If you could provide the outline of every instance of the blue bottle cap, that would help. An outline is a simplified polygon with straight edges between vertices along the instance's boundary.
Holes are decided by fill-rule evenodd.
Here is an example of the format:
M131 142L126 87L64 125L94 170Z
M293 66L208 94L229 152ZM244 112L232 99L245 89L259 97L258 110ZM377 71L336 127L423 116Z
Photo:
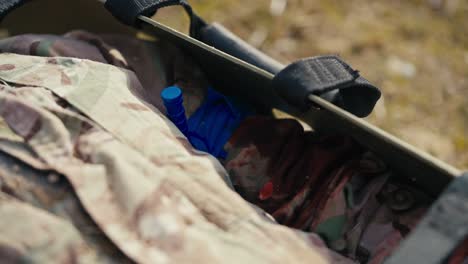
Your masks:
M172 122L176 125L183 134L185 134L188 132L188 128L187 119L185 115L185 110L183 104L183 100L182 93L181 89L175 86L170 87L166 88L161 92L161 97L163 101L166 108L167 115Z
M166 88L161 92L161 96L165 104L171 104L178 103L181 99L182 101L182 93L181 89L175 86L171 86L167 88Z

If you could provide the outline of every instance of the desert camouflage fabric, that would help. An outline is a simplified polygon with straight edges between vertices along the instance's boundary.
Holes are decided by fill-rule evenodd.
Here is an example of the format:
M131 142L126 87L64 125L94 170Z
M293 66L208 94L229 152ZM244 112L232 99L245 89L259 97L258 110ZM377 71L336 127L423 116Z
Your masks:
M191 115L201 103L207 90L207 83L200 69L183 53L172 45L162 41L144 41L131 36L111 34L97 35L84 31L76 30L62 36L50 35L29 34L16 36L0 40L0 52L49 57L54 57L58 56L85 59L112 65L132 71L140 83L139 90L135 87L131 87L133 92L141 99L157 108L164 113L165 109L159 93L169 85L178 85L184 89L184 104L187 114Z
M276 224L262 211L248 203L232 189L228 175L220 162L208 155L194 150L173 124L154 106L140 99L136 92L143 89L134 73L126 69L82 59L57 57L50 58L0 53L0 115L2 119L0 148L1 152L0 173L0 250L1 258L17 262L68 262L87 263L104 262L173 263L299 263L347 263L352 262L327 249L318 236Z
M242 122L226 145L227 158L219 161L207 154L197 151L166 117L159 94L163 88L175 84L184 90L184 105L189 116L203 103L208 83L196 65L180 51L164 42L149 42L126 36L112 35L97 35L75 30L63 36L43 35L26 35L0 40L0 89L0 216L0 258L14 261L53 262L229 263L381 263L391 254L424 214L432 199L398 178L381 160L349 138L341 135L321 135L306 130L295 120L253 115Z

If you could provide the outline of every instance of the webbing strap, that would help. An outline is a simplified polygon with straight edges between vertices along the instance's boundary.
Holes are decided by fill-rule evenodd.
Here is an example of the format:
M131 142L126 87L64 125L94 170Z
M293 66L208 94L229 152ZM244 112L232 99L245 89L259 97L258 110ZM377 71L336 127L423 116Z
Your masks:
M178 5L184 8L190 19L190 36L196 37L198 30L206 24L203 20L194 13L191 7L186 0L107 0L105 3L105 7L120 21L128 25L138 27L140 23L138 19L139 15L147 16L151 16L159 9L165 7Z
M17 8L29 0L0 0L0 21L11 11L16 8Z
M371 84L359 74L359 72L353 69L345 62L336 56L319 56L300 60L291 64L278 73L273 80L273 84L278 93L291 104L305 110L310 106L308 97L311 93L322 97L328 100L359 117L364 117L371 113L376 103L379 99L381 95L379 89Z
M385 263L388 264L435 264L444 263L450 255L465 238L468 234L468 173L465 174L455 179L436 201L422 221L397 250Z

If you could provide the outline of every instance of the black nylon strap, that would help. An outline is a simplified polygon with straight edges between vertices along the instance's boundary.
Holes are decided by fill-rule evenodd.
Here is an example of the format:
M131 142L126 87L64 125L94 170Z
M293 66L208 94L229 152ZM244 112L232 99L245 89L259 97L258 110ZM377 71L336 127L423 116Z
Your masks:
M158 9L165 7L179 5L183 7L187 13L189 17L191 22L190 29L190 35L196 36L198 29L205 25L205 23L202 19L195 15L191 7L186 0L107 0L105 3L105 7L119 20L125 24L132 26L138 27L139 23L138 16L142 15L145 16L150 16L154 14Z
M23 4L29 0L0 0L0 21L10 12Z
M451 254L457 247L468 236L468 173L465 174L455 179L443 193L431 208L425 217L417 227L401 245L399 249L384 263L389 264L435 264L444 263Z
M273 82L274 87L278 92L284 98L291 104L305 110L310 106L308 98L310 94L318 95L328 100L359 117L364 117L371 113L381 94L378 88L374 86L361 76L358 71L354 70L346 63L336 56L320 56L316 57L308 58L292 63L281 71L274 77Z

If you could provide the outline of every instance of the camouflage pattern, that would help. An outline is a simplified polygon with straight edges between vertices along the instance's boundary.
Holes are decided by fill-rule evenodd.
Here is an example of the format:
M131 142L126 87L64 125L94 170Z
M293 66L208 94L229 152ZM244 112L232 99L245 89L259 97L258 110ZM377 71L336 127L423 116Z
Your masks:
M97 35L84 31L72 31L62 36L50 35L38 35L32 34L22 35L0 40L0 52L7 52L26 55L31 55L47 57L54 57L58 56L85 59L112 65L133 71L141 84L142 89L134 91L139 97L160 110L162 112L166 112L159 94L165 87L175 84L184 88L184 104L187 115L193 113L201 103L206 92L207 83L200 69L183 53L173 46L161 41L144 41L133 37L122 35Z
M416 224L432 201L432 199L410 187L408 183L401 182L386 168L384 163L350 139L342 136L318 135L313 132L305 132L299 123L290 119L281 120L257 116L244 121L231 138L227 146L230 155L225 163L235 189L250 202L257 205L273 216L279 223L302 230L319 234L327 243L329 247L361 263L382 263L392 252Z
M76 197L73 190L64 178L55 172L48 170L36 169L5 153L0 151L0 216L0 257L1 263L45 263L52 262L69 263L75 261L79 263L132 263L106 237L88 216Z
M410 187L410 183L402 182L376 157L345 136L326 136L304 131L296 120L254 116L244 121L226 145L228 158L220 162L209 155L193 149L187 140L165 116L159 93L165 87L175 83L184 89L184 102L188 115L194 112L203 100L207 85L200 70L182 52L163 42L148 42L129 37L112 35L97 36L84 31L74 31L63 36L41 35L26 35L0 40L0 51L43 57L0 54L0 214L6 221L0 221L0 260L40 262L89 262L188 263L196 262L299 263L382 263L419 221L432 199ZM26 221L12 227L11 219L38 219L34 222ZM21 230L28 230L33 240L22 236ZM465 247L455 257L463 256ZM346 257L330 251L328 247Z
M140 263L244 263L350 263L350 261L327 249L317 236L278 225L232 190L226 171L216 159L193 149L181 133L157 108L141 99L135 91L143 89L133 71L87 60L72 58L49 58L0 53L0 89L0 115L2 119L0 148L2 154L15 159L11 168L3 164L7 173L1 175L0 230L11 230L0 234L2 258L40 262L76 261L85 263L134 261ZM25 217L29 219L13 227L12 222ZM24 228L35 239L29 239L20 232Z

